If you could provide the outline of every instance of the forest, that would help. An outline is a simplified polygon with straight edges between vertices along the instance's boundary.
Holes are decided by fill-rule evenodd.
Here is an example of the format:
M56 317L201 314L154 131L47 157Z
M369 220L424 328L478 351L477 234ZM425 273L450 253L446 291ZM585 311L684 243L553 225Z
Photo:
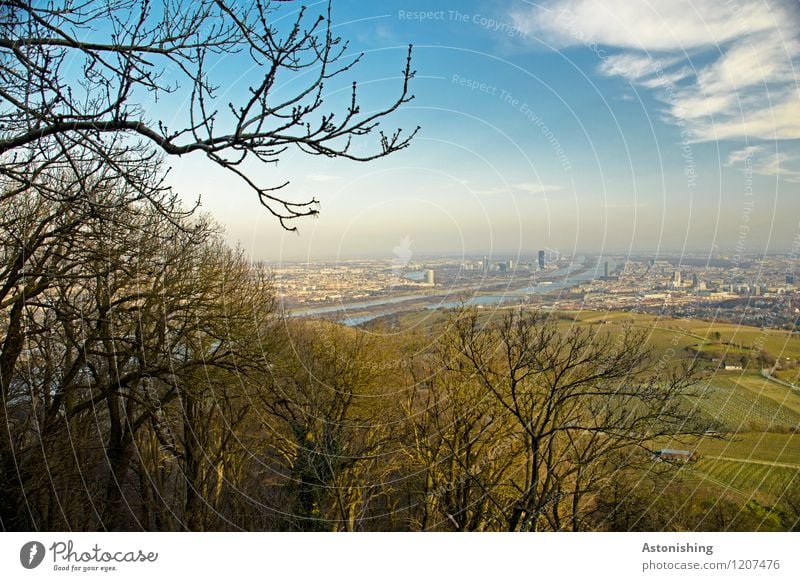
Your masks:
M717 420L689 402L704 398L702 365L682 351L670 357L650 345L647 329L578 324L559 313L507 308L491 314L464 307L434 315L426 325L349 328L331 322L286 316L269 270L229 243L218 224L168 184L169 160L192 154L250 189L256 206L273 217L277 228L294 229L294 220L317 214L317 199L299 200L286 192L286 183L264 184L253 167L272 168L290 147L310 155L367 162L406 149L418 130L382 130L384 118L411 100L411 49L400 64L397 94L380 108L360 109L358 82L350 83L338 115L330 110L324 87L350 75L360 61L332 31L329 6L316 16L301 9L279 27L271 23L276 6L269 2L174 2L61 0L47 3L3 2L0 19L0 530L12 531L451 531L785 530L798 526L798 495L773 508L684 479L685 465L653 456L662 446L726 437ZM211 72L216 58L236 53L258 72L240 101L222 100ZM174 93L187 96L185 123L161 119L147 106ZM305 84L282 93L275 88L298 75ZM378 143L356 149L371 134Z
M328 322L289 317L282 313L268 270L249 261L241 250L228 247L211 219L184 211L172 197L141 200L116 179L98 173L92 197L57 201L28 189L6 194L2 201L2 418L2 525L5 530L446 530L469 531L604 530L669 530L758 527L761 520L724 499L694 495L696 506L686 506L678 465L652 458L658 442L703 435L715 425L696 408L684 405L702 378L691 357L657 358L642 331L626 326L611 334L601 327L568 323L554 314L511 308L492 314L462 307L440 316L430 324L397 332L355 329Z

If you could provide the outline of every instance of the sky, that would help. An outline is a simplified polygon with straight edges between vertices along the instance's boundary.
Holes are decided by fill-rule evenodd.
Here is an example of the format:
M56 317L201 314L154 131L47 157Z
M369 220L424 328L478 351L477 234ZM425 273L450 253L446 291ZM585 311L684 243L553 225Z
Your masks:
M414 99L384 122L385 129L422 127L409 148L370 164L314 157L289 149L276 166L252 166L251 172L264 183L290 182L284 193L293 200L320 199L320 216L296 221L298 233L285 233L244 185L198 156L175 162L169 179L188 201L200 194L203 207L225 227L228 238L257 259L273 261L340 259L363 256L388 258L403 239L416 254L530 256L541 247L565 252L690 252L710 255L792 251L800 236L800 3L791 1L729 0L571 0L532 2L521 0L384 1L334 0L332 20L337 34L350 41L350 52L365 54L358 66L325 89L332 110L341 109L351 81L358 81L364 112L390 102L398 95L407 46L413 43ZM261 71L237 67L233 56L210 72L223 78L221 101L244 93ZM289 18L299 3L286 2L274 18ZM366 136L356 146L375 150L377 136Z

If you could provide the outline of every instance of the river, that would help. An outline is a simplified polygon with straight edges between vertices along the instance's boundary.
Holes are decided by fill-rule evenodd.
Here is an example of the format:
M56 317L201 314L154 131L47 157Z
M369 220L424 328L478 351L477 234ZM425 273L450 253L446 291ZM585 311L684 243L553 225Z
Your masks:
M342 316L338 319L340 323L349 326L356 326L376 318L398 312L403 309L389 309L356 316L348 317L347 312L359 311L375 307L394 305L401 303L429 298L434 299L438 296L441 300L419 308L427 310L454 308L462 304L473 306L501 305L505 302L517 302L527 296L538 295L555 292L576 286L593 280L603 275L602 265L605 261L599 261L591 267L584 269L585 257L579 256L567 267L547 273L547 279L533 285L529 284L523 287L482 295L477 295L462 301L452 299L453 292L442 295L434 295L427 293L419 293L352 303L307 309L290 313L290 316L313 316L341 312ZM615 269L617 264L613 259L607 259L610 272Z

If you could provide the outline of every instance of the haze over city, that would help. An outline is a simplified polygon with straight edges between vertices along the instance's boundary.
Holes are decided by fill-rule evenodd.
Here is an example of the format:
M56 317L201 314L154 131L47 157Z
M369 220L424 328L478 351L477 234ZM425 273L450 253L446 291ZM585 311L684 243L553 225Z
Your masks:
M285 260L391 255L391 248L408 235L416 253L528 252L545 245L566 251L607 250L695 251L788 251L799 231L797 217L800 213L800 105L796 74L800 12L795 2L674 2L658 7L643 3L574 1L537 3L473 0L452 5L394 1L376 4L348 1L334 3L335 31L351 41L349 53L364 52L358 84L365 108L396 93L408 43L414 44L414 100L395 114L391 122L408 130L423 127L411 148L370 164L307 156L289 149L277 165L255 170L269 183L291 182L285 191L294 200L319 199L320 217L294 222L300 232L284 234L267 213L255 208L246 186L188 156L175 163L171 178L187 200L201 194L204 208L225 225L230 240L238 242L256 259ZM237 56L226 56L217 63L231 77L230 94L246 90L246 71L235 68ZM326 88L332 99L347 98L347 82Z

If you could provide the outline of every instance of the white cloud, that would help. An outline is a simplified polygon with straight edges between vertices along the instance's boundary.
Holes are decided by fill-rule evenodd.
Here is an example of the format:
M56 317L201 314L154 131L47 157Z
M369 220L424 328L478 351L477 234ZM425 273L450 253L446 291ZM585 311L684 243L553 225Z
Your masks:
M693 75L693 71L688 67L684 66L679 69L669 72L663 72L647 79L642 79L638 83L647 88L665 88L673 85Z
M526 10L515 11L512 15L515 26L529 34L538 36L558 46L569 46L584 42L648 51L686 50L716 46L748 34L774 30L774 16L762 3L726 2L715 0L669 0L662 2L636 2L629 0L564 0L559 2L554 1Z
M561 186L530 182L519 183L513 184L513 188L520 192L531 194L538 194L559 191L563 189Z
M759 165L754 168L754 171L763 175L774 175L786 178L790 181L797 181L800 176L800 172L787 167L798 158L791 157L787 154L783 153L776 153L761 161Z
M680 94L678 98L671 102L670 112L674 118L686 120L695 120L699 119L703 120L709 116L723 113L727 110L736 105L736 99L734 95L726 94L709 95L700 93L691 89ZM707 127L703 123L702 127Z
M562 186L545 184L532 182L522 182L511 184L507 187L493 187L481 189L473 189L473 193L480 195L520 194L537 195L560 191L563 190Z
M767 176L777 176L791 182L800 182L800 164L796 163L800 160L800 156L792 155L776 150L774 146L770 148L764 145L755 145L732 151L729 155L725 166L749 170L757 174Z
M670 120L685 128L693 141L751 138L770 139L800 139L800 101L797 72L800 68L800 13L794 0L773 0L762 2L720 2L716 0L673 0L662 2L632 2L628 0L562 0L514 13L515 24L527 33L561 47L598 45L609 48L598 69L602 75L623 77L631 83L655 91L654 96L664 103Z
M779 82L791 77L791 69L789 62L782 53L781 41L770 35L758 38L751 38L750 41L732 45L711 65L701 70L698 76L698 86L702 91L713 94L724 92L734 92L752 86L775 81Z
M695 136L698 141L720 140L746 137L768 139L800 139L800 101L790 92L788 95L778 96L778 101L771 104L767 101L759 107L736 107L735 111L711 123L700 123L694 128Z
M750 159L755 155L763 155L766 151L766 147L762 146L748 146L744 148L734 151L729 154L726 164L729 167L734 166L748 159Z
M670 66L679 60L675 58L666 59L666 61L660 60L645 54L633 53L622 53L615 55L609 56L602 61L599 68L602 73L609 76L617 75L622 76L631 81L635 81L646 77L650 77L657 74L657 71L661 68Z
M504 194L508 194L512 191L508 188L502 187L491 187L489 188L472 189L471 192L478 195L487 196L491 196Z

